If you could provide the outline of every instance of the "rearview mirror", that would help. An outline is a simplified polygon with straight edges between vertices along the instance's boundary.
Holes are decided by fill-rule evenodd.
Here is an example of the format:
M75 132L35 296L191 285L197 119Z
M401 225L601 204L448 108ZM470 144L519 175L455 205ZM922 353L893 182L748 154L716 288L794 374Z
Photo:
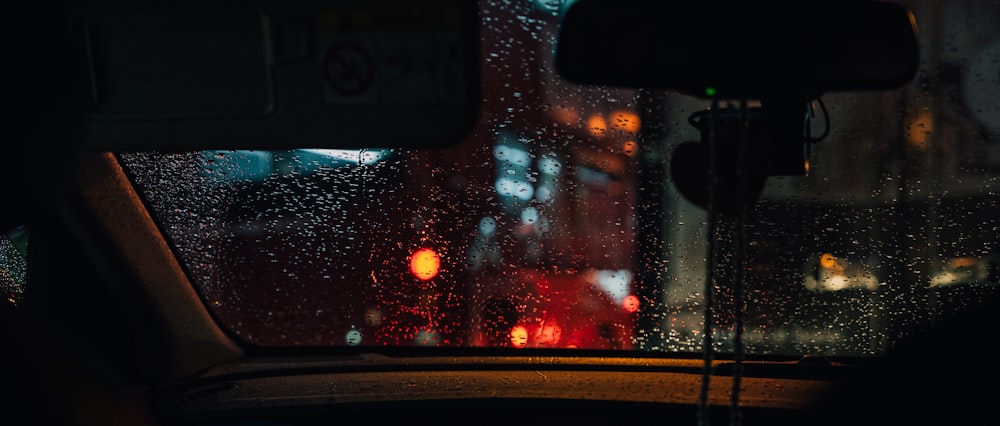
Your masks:
M756 99L776 93L815 96L828 91L893 89L912 80L919 65L915 22L910 12L901 5L879 1L771 2L695 1L579 0L568 8L561 24L555 59L556 72L574 83L673 90L694 96Z

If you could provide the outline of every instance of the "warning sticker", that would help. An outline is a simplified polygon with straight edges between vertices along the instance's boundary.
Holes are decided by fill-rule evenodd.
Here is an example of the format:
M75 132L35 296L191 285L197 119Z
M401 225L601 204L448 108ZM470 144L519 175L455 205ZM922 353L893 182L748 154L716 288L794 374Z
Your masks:
M338 95L345 97L356 97L370 91L375 79L374 65L369 48L354 41L346 40L331 45L327 50L323 63L326 79L330 89Z
M333 103L362 104L387 103L401 104L414 103L459 103L465 99L466 70L462 63L461 34L454 11L444 8L400 6L395 8L335 10L324 14L317 23L323 70L326 81L326 101Z

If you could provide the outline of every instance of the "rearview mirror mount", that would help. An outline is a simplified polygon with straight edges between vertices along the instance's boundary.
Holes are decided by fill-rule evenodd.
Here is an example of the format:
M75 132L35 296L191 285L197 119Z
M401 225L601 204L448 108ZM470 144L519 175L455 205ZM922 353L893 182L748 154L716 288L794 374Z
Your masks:
M555 55L556 72L569 81L581 84L668 90L713 100L714 109L693 113L691 122L702 133L700 142L683 142L676 147L671 164L671 176L679 192L692 203L712 211L735 212L757 200L768 176L808 174L810 146L816 139L810 135L810 104L826 92L894 89L911 81L917 73L919 58L915 21L911 13L899 4L880 1L856 0L782 3L717 1L651 2L636 0L578 0L569 7L561 23ZM736 100L744 107L718 110L719 99ZM760 100L761 107L745 108L746 100Z

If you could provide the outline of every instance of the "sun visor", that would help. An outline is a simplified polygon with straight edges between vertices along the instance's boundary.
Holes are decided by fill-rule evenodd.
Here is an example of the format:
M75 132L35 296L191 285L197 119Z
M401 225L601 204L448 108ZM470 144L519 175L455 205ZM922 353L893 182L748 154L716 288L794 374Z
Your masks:
M89 89L85 125L85 148L96 151L176 151L218 149L250 149L446 147L464 140L480 112L479 21L476 3L463 0L241 2L237 1L161 2L109 2L81 2L74 14Z

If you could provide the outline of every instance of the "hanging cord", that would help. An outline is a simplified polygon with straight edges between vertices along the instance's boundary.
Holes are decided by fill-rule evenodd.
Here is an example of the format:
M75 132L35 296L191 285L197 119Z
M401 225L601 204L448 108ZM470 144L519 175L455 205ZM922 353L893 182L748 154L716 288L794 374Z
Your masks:
M730 425L737 426L742 425L742 411L740 405L740 393L743 369L743 360L745 355L743 339L745 309L744 304L744 285L743 278L745 251L745 232L744 227L749 203L742 201L747 189L746 182L750 179L749 162L750 149L747 134L749 124L747 114L747 100L741 99L739 107L739 133L738 137L739 151L737 175L738 187L737 195L740 200L738 207L738 213L734 226L734 240L735 252L732 260L734 271L732 279L733 293L734 339L734 363L730 407Z
M747 190L746 184L750 176L750 147L748 141L747 101L740 100L739 111L737 186L738 207L732 231L734 251L732 258L733 272L732 280L734 331L734 363L730 401L730 426L742 426L743 415L740 404L740 392L744 367L745 349L743 338L745 321L744 278L746 246L745 225L750 204L742 198ZM718 99L713 99L712 106L708 113L712 114L709 129L709 177L708 208L709 216L707 250L708 254L705 299L703 342L704 362L698 413L698 424L704 426L709 424L710 405L708 399L713 358L713 311L715 303L714 293L717 283L718 248L715 242L719 239L720 228L719 223L723 217L716 207L717 169L717 151ZM821 99L817 98L815 102L824 114L825 128L820 137L812 138L811 125L816 113L812 101L807 102L803 130L805 158L809 157L810 145L823 139L830 133L829 113Z
M711 117L709 131L709 184L707 210L709 214L707 236L707 245L706 278L704 292L704 300L703 355L704 353L701 386L698 410L698 425L706 426L710 424L710 414L708 398L712 371L713 351L712 333L714 294L716 275L716 247L715 243L717 229L716 224L718 217L715 206L715 190L718 178L715 172L717 159L716 152L717 147L716 136L716 128L718 121L718 111L719 105L718 98L713 98L710 111Z

